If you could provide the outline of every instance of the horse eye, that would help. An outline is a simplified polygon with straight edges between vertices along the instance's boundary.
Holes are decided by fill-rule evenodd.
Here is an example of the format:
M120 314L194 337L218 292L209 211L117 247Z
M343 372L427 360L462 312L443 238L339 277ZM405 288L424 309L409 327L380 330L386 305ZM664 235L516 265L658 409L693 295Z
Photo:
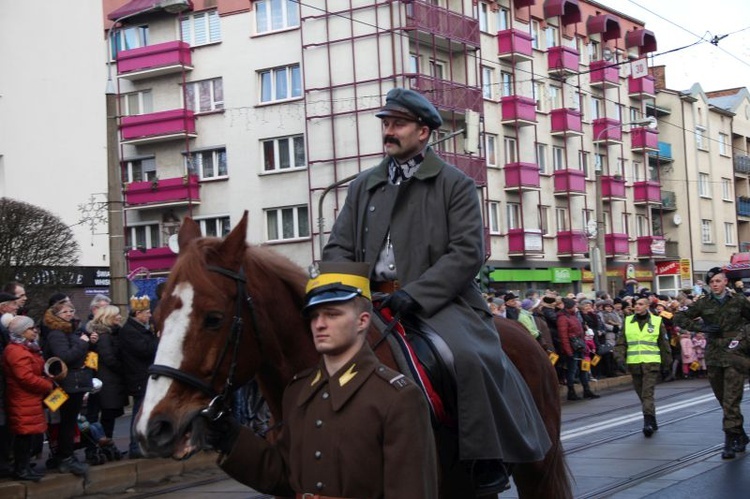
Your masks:
M218 329L221 325L224 318L224 314L220 312L210 312L205 316L203 326L207 329Z

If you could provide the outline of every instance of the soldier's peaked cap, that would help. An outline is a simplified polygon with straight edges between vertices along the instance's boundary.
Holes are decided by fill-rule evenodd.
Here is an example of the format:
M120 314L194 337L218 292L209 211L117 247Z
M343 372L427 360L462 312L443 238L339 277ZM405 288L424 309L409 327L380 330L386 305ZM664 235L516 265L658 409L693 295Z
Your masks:
M442 124L442 118L433 104L418 92L409 89L399 88L394 88L387 93L385 106L375 116L379 118L388 117L393 117L411 120L421 123L433 130L439 128Z
M370 264L361 262L320 262L318 269L318 273L309 280L306 287L305 305L303 309L303 314L307 314L312 308L325 303L340 303L348 301L359 295L369 300L371 296L369 278Z

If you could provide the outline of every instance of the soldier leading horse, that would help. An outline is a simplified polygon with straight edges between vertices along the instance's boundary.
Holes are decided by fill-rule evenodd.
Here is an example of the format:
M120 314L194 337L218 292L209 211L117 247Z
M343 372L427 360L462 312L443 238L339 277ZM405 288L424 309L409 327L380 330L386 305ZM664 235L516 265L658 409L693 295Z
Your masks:
M301 316L307 277L303 270L284 257L266 248L246 245L247 214L225 239L202 238L197 223L187 218L179 231L180 254L167 282L157 314L157 325L161 338L142 408L137 417L135 432L146 455L185 459L205 446L202 410L221 410L234 389L255 377L276 421L282 421L281 404L283 390L294 374L316 364L319 357L314 347L308 325ZM503 348L528 384L553 445L542 461L515 465L513 478L521 498L571 498L572 493L560 438L561 416L557 376L545 353L519 323L497 318ZM451 482L450 474L443 470L442 494L446 497L470 497L472 493ZM396 369L394 357L384 343L375 349L382 362ZM369 335L372 345L381 335L374 328Z

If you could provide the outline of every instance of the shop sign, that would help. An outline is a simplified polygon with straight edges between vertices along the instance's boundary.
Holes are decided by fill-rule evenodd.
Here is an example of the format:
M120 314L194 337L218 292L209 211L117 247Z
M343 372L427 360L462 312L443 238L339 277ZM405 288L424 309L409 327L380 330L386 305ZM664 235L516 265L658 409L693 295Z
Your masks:
M572 274L570 268L551 268L551 283L568 283L572 282Z
M655 271L657 275L679 275L681 271L681 267L680 262L676 261L669 262L657 262L655 265Z

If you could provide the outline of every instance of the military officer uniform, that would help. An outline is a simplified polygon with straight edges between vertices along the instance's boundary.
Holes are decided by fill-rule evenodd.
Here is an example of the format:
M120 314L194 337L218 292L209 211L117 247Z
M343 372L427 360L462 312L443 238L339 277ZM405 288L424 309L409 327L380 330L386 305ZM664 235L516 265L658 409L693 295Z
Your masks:
M735 458L735 452L743 452L749 440L743 428L744 419L740 409L747 370L739 367L735 356L741 355L743 332L750 322L750 301L743 295L726 291L720 297L710 293L697 301L685 311L678 312L674 317L674 323L682 329L705 332L707 343L705 358L710 385L723 410L723 430L726 434L723 458ZM713 268L706 275L709 282L716 274L724 272L719 268Z

